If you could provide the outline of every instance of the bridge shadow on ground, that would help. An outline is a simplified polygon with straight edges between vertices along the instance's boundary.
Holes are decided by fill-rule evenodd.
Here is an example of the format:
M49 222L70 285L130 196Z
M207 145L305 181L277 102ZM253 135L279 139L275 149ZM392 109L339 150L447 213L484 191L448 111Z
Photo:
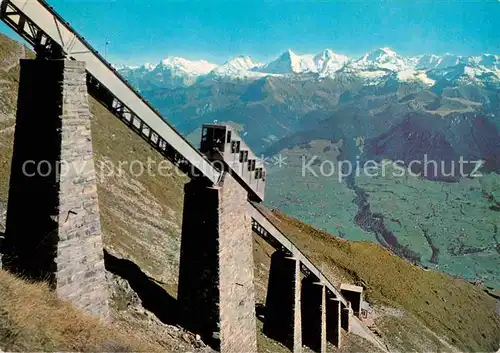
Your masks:
M114 274L127 281L131 287L141 300L143 307L153 313L162 322L169 325L175 325L180 324L179 319L177 301L163 288L153 279L142 272L138 265L131 261L126 259L119 259L108 252L104 250L105 269Z
M104 260L106 270L127 281L130 286L142 301L142 306L154 314L159 320L168 325L177 325L188 331L202 335L204 343L217 350L220 344L218 340L210 336L206 336L203 332L199 332L193 327L196 327L194 323L199 319L195 317L183 317L180 313L180 309L177 300L173 297L159 284L152 278L148 276L141 270L139 266L130 260L118 258L104 250Z

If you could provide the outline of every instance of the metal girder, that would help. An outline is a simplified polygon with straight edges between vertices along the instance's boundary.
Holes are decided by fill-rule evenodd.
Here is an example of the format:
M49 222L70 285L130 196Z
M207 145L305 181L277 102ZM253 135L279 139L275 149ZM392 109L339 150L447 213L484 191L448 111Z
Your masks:
M145 122L116 97L104 86L91 75L87 75L87 83L90 94L99 101L112 113L132 129L164 156L172 162L184 172L189 175L191 171L189 164L183 156L179 153L164 139Z
M34 47L40 59L65 57L75 60L85 62L89 78L89 91L109 109L131 126L139 119L141 121L138 129L134 130L150 143L150 136L155 136L154 147L159 146L164 156L174 161L184 171L193 176L204 177L214 184L219 180L220 172L216 170L210 162L163 118L160 113L147 102L130 84L117 73L115 69L60 16L44 0L2 0L0 4L2 10L0 18ZM113 101L118 101L123 108L123 113L119 110L111 110Z
M279 229L275 227L257 207L251 203L249 203L249 209L254 223L253 224L254 229L259 229L257 225L266 232L264 239L274 238L277 243L295 258L300 261L301 270L306 276L310 276L325 284L328 290L345 305L347 305L347 300L342 296L340 292L309 259L305 254L296 247L294 243L285 236Z
M15 31L29 43L31 44L39 57L46 57L57 58L62 57L62 48L56 43L38 26L23 13L18 7L8 0L3 0L0 5L0 16L5 23Z

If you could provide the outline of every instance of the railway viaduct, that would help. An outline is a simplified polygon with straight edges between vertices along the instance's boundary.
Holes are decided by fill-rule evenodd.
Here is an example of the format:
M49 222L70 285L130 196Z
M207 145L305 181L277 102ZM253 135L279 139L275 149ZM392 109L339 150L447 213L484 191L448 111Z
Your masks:
M271 260L264 329L265 334L283 343L294 352L301 352L304 344L318 352L325 352L327 340L339 347L341 343L341 328L361 335L383 348L366 327L353 315L350 303L341 293L301 251L267 219L255 204L263 200L265 169L236 133L227 127L208 127L225 129L223 147L206 149L203 154L191 145L152 107L59 15L44 0L0 0L0 18L29 43L38 55L35 60L21 60L21 68L5 240L2 247L4 269L36 279L48 281L61 299L68 300L83 311L106 320L109 314L96 179L93 157L88 94L92 95L166 158L172 161L192 178L185 188L178 300L186 318L194 314L199 320L190 329L215 342L221 352L257 352L255 303L253 281L252 230L276 248ZM64 165L66 173L32 174L26 172L26 161L36 164L48 160L52 166Z

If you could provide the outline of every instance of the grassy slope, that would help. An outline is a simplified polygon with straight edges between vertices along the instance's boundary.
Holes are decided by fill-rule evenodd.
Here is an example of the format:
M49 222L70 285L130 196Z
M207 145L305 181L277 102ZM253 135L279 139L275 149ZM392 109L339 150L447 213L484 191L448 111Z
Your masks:
M147 166L148 159L158 163L164 159L139 137L115 117L108 113L99 103L92 101L92 108L95 118L92 124L94 151L97 157L98 186L102 225L104 230L104 240L108 249L119 256L131 259L149 275L165 283L176 283L177 267L180 245L180 225L182 220L183 198L183 186L187 178L176 171L170 163L166 164L173 169L169 176L162 176L154 168L150 174L138 175L140 170L136 162L129 168L131 161L139 161ZM122 163L121 172L110 175L108 166L113 165L117 168L120 162Z
M410 264L377 245L365 242L351 242L340 239L306 225L277 211L265 211L275 224L300 246L312 260L325 270L325 274L333 281L338 283L344 279L365 286L368 300L372 303L399 307L418 318L432 330L455 346L468 351L493 351L498 349L500 334L500 318L495 312L495 300L477 287L463 280L456 279L437 271L426 271ZM393 327L399 324L389 325Z
M161 347L145 343L124 334L118 326L105 326L95 319L83 315L68 304L59 301L45 284L30 284L9 274L4 271L0 271L0 334L0 349L7 351L75 351L103 351L114 352L137 351L161 351Z

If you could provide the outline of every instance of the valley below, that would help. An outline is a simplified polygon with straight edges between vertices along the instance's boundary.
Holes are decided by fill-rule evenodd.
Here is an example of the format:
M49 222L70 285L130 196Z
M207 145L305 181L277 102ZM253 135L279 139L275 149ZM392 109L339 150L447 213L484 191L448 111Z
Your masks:
M374 177L361 174L339 182L338 174L322 176L319 164L312 168L318 176L302 175L302 157L311 158L310 154L321 155L321 151L311 148L303 150L298 148L282 151L289 164L283 168L272 169L270 174L267 204L328 232L350 240L364 240L379 243L410 262L439 270L473 281L478 281L497 289L500 282L499 266L500 252L498 229L499 217L495 201L487 195L500 195L500 175L492 173L476 179L464 179L455 183L431 181L416 176L393 177L391 167L387 167L387 174ZM311 146L323 146L330 142L314 141ZM323 155L324 159L336 157Z

